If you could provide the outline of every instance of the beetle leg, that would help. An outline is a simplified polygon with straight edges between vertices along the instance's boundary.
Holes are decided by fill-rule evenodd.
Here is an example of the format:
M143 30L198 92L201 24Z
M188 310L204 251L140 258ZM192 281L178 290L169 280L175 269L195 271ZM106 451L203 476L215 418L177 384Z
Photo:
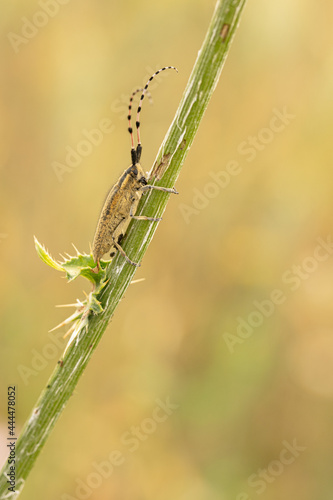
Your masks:
M158 218L143 216L137 216L133 214L132 207L130 209L130 217L134 219L139 220L156 221L161 221L162 219L163 218Z
M166 188L158 186L148 184L146 185L141 187L140 190L143 191L147 191L151 189L154 189L173 194L179 194L179 192L174 188Z
M129 258L125 252L122 248L118 243L115 238L112 238L115 246L117 249L125 259L128 263L136 267L140 267L140 263L136 263L134 262L130 259Z

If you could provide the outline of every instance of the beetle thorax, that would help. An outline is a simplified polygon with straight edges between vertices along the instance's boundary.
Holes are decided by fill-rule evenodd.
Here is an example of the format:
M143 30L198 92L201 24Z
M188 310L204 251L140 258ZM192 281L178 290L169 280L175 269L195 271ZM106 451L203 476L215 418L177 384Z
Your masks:
M130 171L130 175L135 179L140 186L143 186L147 184L147 180L144 172L140 164L139 163L135 163L137 164L131 166L129 170Z

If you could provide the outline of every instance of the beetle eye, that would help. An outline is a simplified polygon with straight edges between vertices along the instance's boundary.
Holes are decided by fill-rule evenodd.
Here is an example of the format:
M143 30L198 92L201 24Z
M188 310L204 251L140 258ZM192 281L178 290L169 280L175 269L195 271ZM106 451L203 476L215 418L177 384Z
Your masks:
M147 181L145 177L141 177L140 181L139 182L143 185L147 185Z
M136 166L132 166L134 167L131 167L131 175L135 178L137 177L138 171L137 167Z

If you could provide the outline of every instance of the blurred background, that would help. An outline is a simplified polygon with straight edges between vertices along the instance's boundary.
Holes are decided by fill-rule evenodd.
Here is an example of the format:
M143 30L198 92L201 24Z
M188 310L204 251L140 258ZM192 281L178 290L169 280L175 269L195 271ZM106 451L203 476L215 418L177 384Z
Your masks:
M242 500L294 498L323 500L331 498L333 447L333 312L332 141L329 131L332 118L333 55L331 22L333 11L331 2L249 0L222 75L178 181L179 197L171 197L162 222L136 276L146 280L129 288L75 392L30 475L21 496L22 500L74 498L140 500ZM47 332L66 317L67 310L54 308L58 304L72 303L90 289L82 279L68 285L63 277L40 261L34 249L33 234L56 256L73 252L72 243L82 252L88 252L105 194L130 161L130 144L126 120L128 95L161 66L176 65L180 73L166 72L152 88L153 107L146 102L142 113L143 169L149 170L178 105L214 9L214 1L135 1L22 0L2 6L1 79L1 177L0 192L1 313L0 390L1 460L6 460L5 439L7 435L6 398L8 384L17 386L17 425L22 427L62 352L64 330L53 336ZM104 128L93 144L93 130Z

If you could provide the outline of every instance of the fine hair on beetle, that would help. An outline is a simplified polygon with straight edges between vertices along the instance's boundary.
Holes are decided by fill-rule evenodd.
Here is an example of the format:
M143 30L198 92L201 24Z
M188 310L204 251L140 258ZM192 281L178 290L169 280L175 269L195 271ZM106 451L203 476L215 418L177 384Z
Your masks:
M118 250L128 263L134 266L141 265L132 261L121 247L121 242L123 239L131 219L150 221L160 221L161 218L148 217L135 215L138 204L144 192L153 189L174 194L179 194L175 189L173 189L150 185L140 164L142 149L140 133L140 115L142 107L142 101L147 93L149 96L148 88L149 84L159 73L168 69L178 70L172 66L168 66L162 68L154 73L149 79L144 87L135 90L130 97L128 111L128 131L130 135L131 143L131 165L123 173L118 180L110 190L108 194L100 215L94 237L92 248L93 257L98 271L100 267L100 260L105 254L109 254L112 258ZM140 100L138 105L135 124L137 133L137 146L135 147L133 130L131 122L132 114L132 105L134 97L139 92L141 92Z

